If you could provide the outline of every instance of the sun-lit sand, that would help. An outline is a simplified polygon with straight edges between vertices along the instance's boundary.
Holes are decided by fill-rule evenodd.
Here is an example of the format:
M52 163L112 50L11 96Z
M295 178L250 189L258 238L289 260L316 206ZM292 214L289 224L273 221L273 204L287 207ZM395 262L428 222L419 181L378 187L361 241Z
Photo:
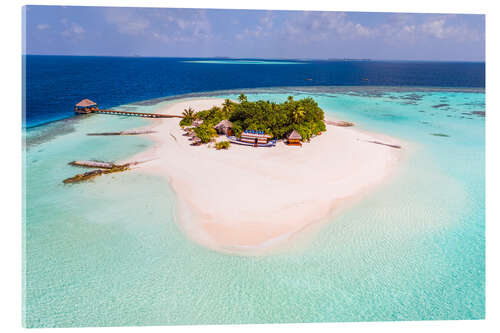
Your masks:
M178 118L153 120L155 133L148 135L157 143L153 148L130 159L152 161L138 165L137 172L151 172L167 177L178 197L177 212L177 223L191 239L212 249L240 253L258 252L284 242L297 232L333 214L343 201L358 198L390 175L401 158L402 150L368 142L377 141L392 144L401 144L394 139L383 135L364 132L354 127L340 127L328 125L326 132L300 147L291 147L280 142L275 148L257 148L232 144L228 150L215 150L212 145L191 146L189 139L180 128ZM198 111L223 103L222 99L205 98L175 102L161 109L157 113L181 114L184 109L191 107Z

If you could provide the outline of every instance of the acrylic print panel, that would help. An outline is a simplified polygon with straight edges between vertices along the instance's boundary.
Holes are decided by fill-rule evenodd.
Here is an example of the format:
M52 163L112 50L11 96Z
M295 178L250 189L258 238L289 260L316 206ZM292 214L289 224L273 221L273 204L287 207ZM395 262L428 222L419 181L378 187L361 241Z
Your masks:
M24 326L29 327L168 325L484 319L485 129L484 15L469 15L139 8L28 6L24 8L25 47L23 51L25 91L23 128L24 150Z

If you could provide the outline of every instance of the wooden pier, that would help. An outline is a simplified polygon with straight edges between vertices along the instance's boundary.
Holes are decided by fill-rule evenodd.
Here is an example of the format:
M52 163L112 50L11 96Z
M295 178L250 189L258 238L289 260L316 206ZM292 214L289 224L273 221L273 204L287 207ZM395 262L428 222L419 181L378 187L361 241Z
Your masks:
M114 110L110 110L99 109L91 111L91 113L106 114L114 115L127 116L143 117L148 118L183 118L183 116L177 115L160 114L152 113L143 113L126 111Z
M111 110L99 109L96 103L88 99L84 99L75 105L74 112L78 114L86 114L93 113L114 115L125 116L131 116L149 118L183 118L183 116L177 115L173 115L150 113L144 113L125 111L115 110Z
M141 117L146 118L182 118L184 117L176 115L170 114L150 113L134 112L128 111L110 110L106 110L98 109L90 112L92 113L96 113L109 114L119 116Z

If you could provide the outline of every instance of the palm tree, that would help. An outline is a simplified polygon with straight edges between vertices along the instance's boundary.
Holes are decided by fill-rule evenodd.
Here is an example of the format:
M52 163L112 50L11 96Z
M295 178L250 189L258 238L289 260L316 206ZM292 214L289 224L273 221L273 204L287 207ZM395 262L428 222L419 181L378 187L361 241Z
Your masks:
M304 108L302 106L298 106L296 110L293 113L294 123L296 123L304 117L305 113Z
M294 100L293 96L288 96L287 98L288 102L292 102Z
M241 93L238 98L238 101L239 99L240 103L245 102L249 101L248 100L246 96L245 97L244 93Z
M182 114L185 119L193 121L196 117L196 114L194 110L190 106L188 109L184 109L183 113Z
M225 115L230 115L232 113L233 109L233 104L230 99L225 99L224 103L222 104L223 108L223 111L227 114Z

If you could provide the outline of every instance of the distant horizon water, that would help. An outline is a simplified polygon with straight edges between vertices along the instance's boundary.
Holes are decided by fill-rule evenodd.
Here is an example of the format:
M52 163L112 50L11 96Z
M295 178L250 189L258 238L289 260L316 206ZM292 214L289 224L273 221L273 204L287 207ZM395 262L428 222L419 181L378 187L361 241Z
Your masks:
M484 63L466 62L370 61L311 61L292 62L281 59L249 59L195 58L117 57L87 56L52 56L28 55L23 57L26 88L23 121L23 127L28 128L73 116L73 106L82 99L89 98L106 108L123 104L163 97L219 90L265 88L289 86L331 86L381 86L461 88L484 88L485 76Z
M101 54L69 54L47 53L22 53L21 56L60 56L83 57L113 57L136 58L136 57L143 58L152 58L195 59L231 59L238 60L242 59L269 60L296 60L303 59L301 60L336 61L373 61L406 62L461 62L486 63L484 59L471 60L457 59L429 59L417 58L413 59L395 58L368 58L346 57L279 57L275 58L271 57L237 57L218 55L220 56L184 56L162 55L142 55L138 54L122 55L115 54L115 55L107 54L109 55Z

